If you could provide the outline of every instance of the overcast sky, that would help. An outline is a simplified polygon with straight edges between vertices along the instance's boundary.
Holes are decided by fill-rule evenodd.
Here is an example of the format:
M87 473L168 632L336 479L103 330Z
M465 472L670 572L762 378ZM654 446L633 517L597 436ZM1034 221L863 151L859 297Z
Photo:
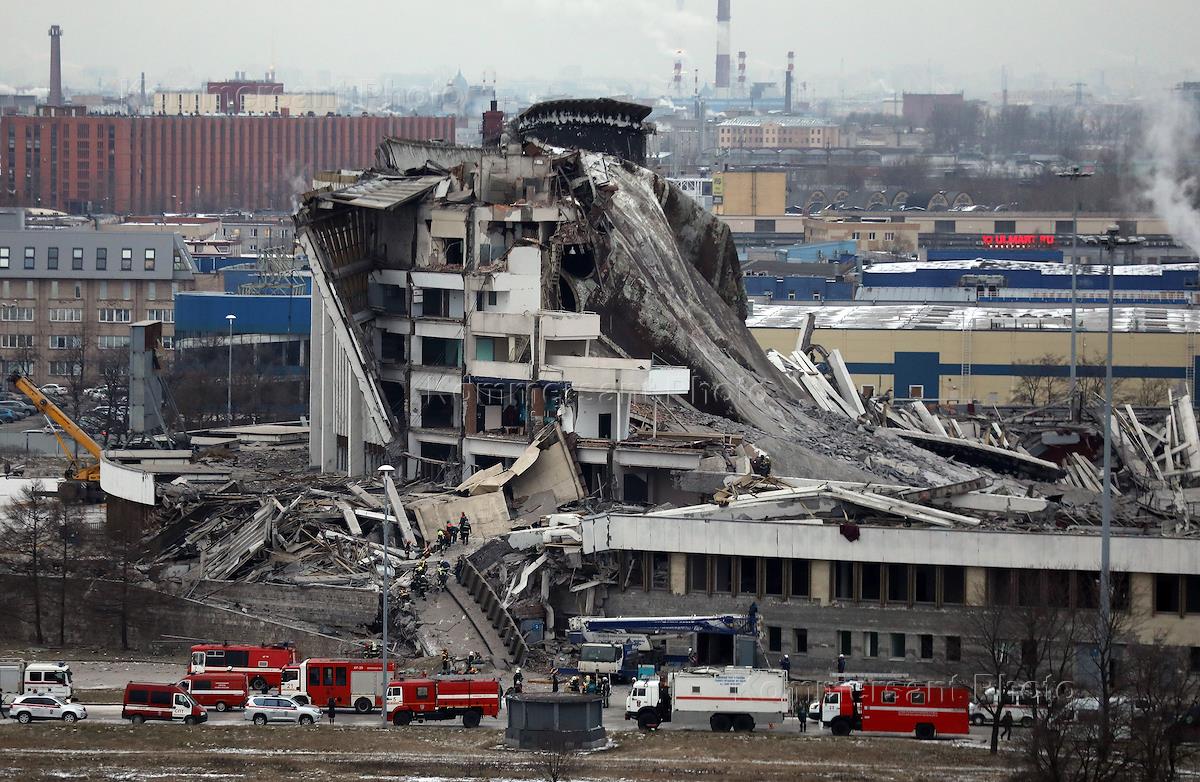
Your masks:
M538 81L547 92L574 80L607 92L666 90L677 50L683 52L689 92L693 68L699 68L701 83L712 81L716 0L329 0L204 0L45 1L1 0L5 23L0 46L0 86L45 87L48 77L48 26L63 25L64 79L69 90L81 92L134 84L144 69L148 85L188 88L244 70L259 76L272 62L289 88L353 85L370 88L392 81L404 87L441 84L460 67L471 83L494 71L499 88ZM1061 87L1080 80L1093 89L1153 91L1184 78L1200 79L1200 0L863 0L826 3L797 0L732 0L732 52L747 50L750 81L779 79L789 49L796 51L798 76L817 97L887 94L894 90L964 90L984 99L999 90L1001 65L1008 66L1010 90Z

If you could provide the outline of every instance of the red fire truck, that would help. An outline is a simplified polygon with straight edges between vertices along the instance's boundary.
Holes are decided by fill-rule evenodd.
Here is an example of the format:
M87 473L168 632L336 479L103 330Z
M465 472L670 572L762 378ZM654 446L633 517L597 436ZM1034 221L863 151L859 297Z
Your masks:
M219 643L192 645L188 674L200 674L215 672L245 673L252 689L264 691L269 688L280 686L283 667L296 664L296 654L294 646L289 643L265 645Z
M970 691L966 688L930 684L845 682L826 686L821 711L821 721L837 736L848 736L852 731L912 733L919 739L931 739L940 734L965 735L969 732Z
M497 679L463 678L399 679L388 684L387 709L390 720L397 726L407 725L414 721L462 719L464 728L478 727L482 716L498 716L503 689L502 683Z
M382 706L382 661L378 659L339 659L311 658L294 665L289 665L284 669L280 694L293 697L301 703L311 703L323 709L332 697L337 707L346 708L353 707L358 713L367 713ZM395 673L395 661L388 660L388 672Z

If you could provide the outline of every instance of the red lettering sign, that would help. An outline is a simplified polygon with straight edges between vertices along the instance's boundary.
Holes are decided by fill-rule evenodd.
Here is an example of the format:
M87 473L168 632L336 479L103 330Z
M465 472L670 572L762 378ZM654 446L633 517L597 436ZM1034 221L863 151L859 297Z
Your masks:
M982 236L982 242L985 247L996 248L1018 248L1041 247L1053 247L1056 241L1054 235L1028 234L995 234Z

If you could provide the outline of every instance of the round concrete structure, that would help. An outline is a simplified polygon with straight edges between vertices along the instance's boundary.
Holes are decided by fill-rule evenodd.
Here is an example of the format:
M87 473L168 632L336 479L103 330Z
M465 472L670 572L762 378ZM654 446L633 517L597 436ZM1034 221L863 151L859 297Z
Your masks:
M602 723L603 713L601 696L593 694L557 693L525 693L512 695L507 698L508 725L505 735L505 745L528 750L557 751L591 749L603 746L607 743L607 735Z

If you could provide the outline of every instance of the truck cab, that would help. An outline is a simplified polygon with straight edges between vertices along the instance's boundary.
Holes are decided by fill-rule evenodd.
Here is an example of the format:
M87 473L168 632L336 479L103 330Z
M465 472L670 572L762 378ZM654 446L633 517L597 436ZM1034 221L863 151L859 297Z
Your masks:
M635 680L626 699L625 720L636 719L640 729L655 729L662 723L670 721L671 717L669 686L664 689L659 679L649 678Z
M618 677L624 665L625 649L623 644L609 643L582 643L580 649L578 669L580 673L596 676L601 675L607 675L613 678Z
M827 688L821 703L820 722L827 727L831 726L836 720L840 725L843 720L847 721L851 727L857 727L856 714L856 705L854 700L852 687L849 685Z

